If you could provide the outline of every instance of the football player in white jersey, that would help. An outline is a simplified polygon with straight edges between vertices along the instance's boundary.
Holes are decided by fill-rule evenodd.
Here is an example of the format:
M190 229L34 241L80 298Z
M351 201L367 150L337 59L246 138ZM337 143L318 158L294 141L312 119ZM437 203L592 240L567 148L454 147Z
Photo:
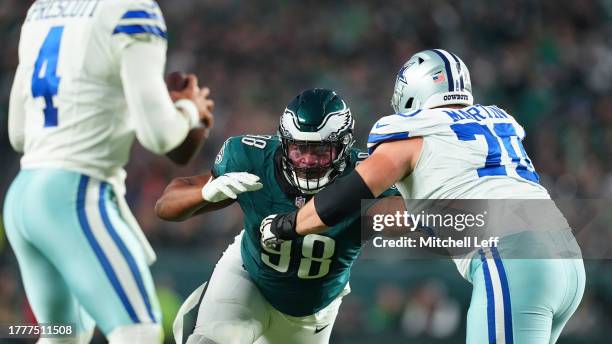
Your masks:
M373 153L349 175L320 192L298 212L270 216L261 222L261 239L263 244L273 246L296 237L324 231L348 213L359 211L361 199L371 199L395 183L405 199L478 199L517 200L534 199L552 204L548 192L539 183L539 178L521 143L525 135L524 129L505 111L495 106L474 105L468 68L456 55L440 49L422 51L411 57L403 66L398 74L392 101L395 114L381 118L374 126L369 137L368 147ZM527 229L501 237L498 247L475 250L455 261L461 274L474 285L467 321L467 343L555 343L564 326L579 305L585 287L585 272L579 248L566 221L553 205L550 214L541 214L528 208L520 208L528 215L556 225L542 228L535 234ZM565 259L526 259L532 256L512 255L506 257L506 252L521 251L521 246L540 247L531 243L531 237L553 245ZM500 223L507 219L497 218Z
M147 149L157 154L166 154L177 163L184 163L196 153L213 121L212 100L208 99L209 89L199 89L195 76L190 75L185 89L169 94L163 79L167 42L166 26L158 5L153 0L38 0L31 5L21 31L18 65L10 97L9 122L9 139L15 150L22 153L21 170L8 191L4 207L6 233L18 261L27 296L38 322L50 324L72 324L74 337L62 339L41 339L40 342L88 343L96 323L111 343L158 343L162 338L159 307L148 265L155 260L155 255L130 211L124 198L125 165L135 137Z

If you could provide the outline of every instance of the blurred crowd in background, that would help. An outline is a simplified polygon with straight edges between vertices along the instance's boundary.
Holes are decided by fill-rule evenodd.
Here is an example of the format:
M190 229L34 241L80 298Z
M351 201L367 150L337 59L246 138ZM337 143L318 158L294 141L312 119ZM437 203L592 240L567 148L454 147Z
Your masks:
M524 145L551 196L564 199L612 198L612 0L556 1L517 0L492 2L483 0L449 1L320 1L160 0L169 31L168 71L180 70L197 73L201 84L210 87L216 104L216 127L196 161L180 169L136 146L128 168L128 201L160 257L153 270L168 323L188 292L207 279L217 258L241 228L241 210L236 206L182 223L166 223L154 217L154 202L172 177L208 172L223 141L234 134L272 134L287 103L303 89L315 87L333 88L347 101L356 119L357 146L364 147L368 131L377 118L393 112L389 103L398 69L415 52L429 48L443 48L458 54L470 68L475 101L484 104L496 104L515 116L528 132ZM382 270L378 261L357 261L352 280L353 294L346 298L335 327L332 342L366 343L375 338L391 343L414 339L411 343L461 343L471 286L462 279L449 261L406 261L389 264ZM0 26L3 44L0 57L0 201L18 169L19 157L8 144L6 121L9 91L17 61L17 49L20 25L31 1L0 0ZM587 261L587 290L581 307L567 328L561 343L605 343L612 333L612 264L608 261ZM31 320L13 256L0 228L0 324Z

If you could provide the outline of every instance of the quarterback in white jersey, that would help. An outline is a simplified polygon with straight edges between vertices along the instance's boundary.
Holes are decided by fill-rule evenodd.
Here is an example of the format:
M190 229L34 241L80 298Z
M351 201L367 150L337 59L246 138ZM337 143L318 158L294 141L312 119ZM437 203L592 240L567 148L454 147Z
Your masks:
M501 237L499 247L474 250L456 260L461 274L474 284L467 324L467 343L554 343L581 300L585 281L584 268L579 248L566 221L552 202L546 189L539 184L539 178L521 143L526 133L511 115L496 106L474 105L468 68L456 55L440 49L421 51L411 57L398 73L392 103L396 114L381 118L374 126L368 138L368 147L372 154L349 175L318 194L298 212L273 216L261 224L262 243L272 246L295 237L324 231L347 213L360 210L360 200L375 197L394 183L405 199L461 199L510 200L545 200L547 213L532 214L536 217L543 217L545 225L534 234L535 230L518 230ZM545 242L555 242L560 254L573 253L557 259L530 259L526 256L506 255L528 245L534 236ZM503 217L495 219L495 225L507 219Z
M62 342L88 342L96 323L112 343L152 343L161 341L159 306L148 266L156 257L124 200L125 166L135 137L147 149L157 154L168 154L176 163L186 162L180 158L195 154L213 120L207 88L199 89L195 76L189 75L186 89L169 93L163 79L167 45L166 27L161 10L153 0L37 0L31 5L21 31L18 65L10 97L9 122L9 137L14 150L23 153L20 172L13 182L6 198L4 212L7 235L18 261L27 296L39 323L74 324L77 336ZM187 139L189 133L200 133L196 140Z

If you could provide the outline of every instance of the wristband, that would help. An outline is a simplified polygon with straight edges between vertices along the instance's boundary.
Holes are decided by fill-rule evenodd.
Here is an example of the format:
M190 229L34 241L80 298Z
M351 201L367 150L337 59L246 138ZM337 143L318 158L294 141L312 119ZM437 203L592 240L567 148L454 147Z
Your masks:
M189 128L192 129L199 127L200 123L199 112L194 102L188 99L180 99L173 104L181 113L187 120L189 124Z

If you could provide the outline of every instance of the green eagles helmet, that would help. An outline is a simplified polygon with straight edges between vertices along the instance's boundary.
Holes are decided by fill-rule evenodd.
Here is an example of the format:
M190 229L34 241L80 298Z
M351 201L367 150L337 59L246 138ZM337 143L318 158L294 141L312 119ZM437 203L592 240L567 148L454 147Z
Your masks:
M314 194L330 183L343 172L347 165L350 155L350 149L354 143L353 136L354 121L349 108L343 100L333 91L325 89L309 89L301 93L290 102L282 115L279 128L279 134L281 141L283 171L289 182L305 194Z

